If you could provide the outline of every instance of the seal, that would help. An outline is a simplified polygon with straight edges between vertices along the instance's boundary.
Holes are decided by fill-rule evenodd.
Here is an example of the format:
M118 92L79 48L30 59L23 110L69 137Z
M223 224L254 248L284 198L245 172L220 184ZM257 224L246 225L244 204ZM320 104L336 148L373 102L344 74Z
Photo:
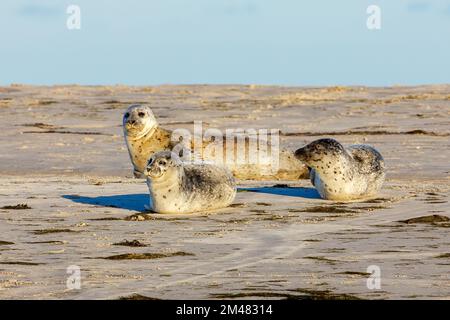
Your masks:
M301 161L307 164L310 169L310 179L322 198L332 200L344 201L369 198L374 197L379 191L384 181L386 172L384 160L381 154L375 149L368 145L352 145L345 148L337 141L333 139L319 139L295 151L295 157Z
M212 210L227 207L233 202L236 194L236 186L234 178L231 173L226 168L204 163L196 164L184 164L176 153L169 151L162 151L154 154L149 160L145 171L151 199L150 206L151 210L158 213L170 214L171 213L189 213Z
M209 140L204 137L201 138L202 146L200 153L196 155L201 160L209 161L227 167L237 179L246 180L295 180L308 177L308 171L307 166L295 159L292 151L284 149L280 149L277 155L277 163L276 167L270 162L274 159L269 157L255 163L248 162L236 163L237 155L244 155L247 160L250 156L251 152L251 148L257 145L257 153L261 149L268 150L272 150L268 140L265 147L261 144L265 142L257 142L247 137L242 145L242 150L238 150L233 137L224 136L219 139L220 141ZM144 172L148 159L156 152L168 150L171 151L181 142L172 140L172 131L160 127L150 107L146 105L135 104L128 107L123 116L123 125L124 135L130 157L134 170L134 176L138 178L144 178ZM224 156L216 157L214 152L219 148L223 149L222 154ZM194 138L190 145L184 147L194 150Z
M134 168L133 173L136 178L145 178L144 174L144 170L151 155L159 151L172 149L171 140L170 142L171 132L160 128L152 111L149 107L136 104L128 107L123 116L123 123L124 135L129 154Z

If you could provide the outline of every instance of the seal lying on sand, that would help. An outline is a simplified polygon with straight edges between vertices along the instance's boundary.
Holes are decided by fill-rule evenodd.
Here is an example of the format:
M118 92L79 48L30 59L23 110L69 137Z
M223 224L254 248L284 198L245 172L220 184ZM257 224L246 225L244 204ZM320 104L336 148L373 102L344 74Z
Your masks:
M383 158L379 152L372 147L367 145L352 145L345 148L337 141L333 139L319 139L295 151L296 158L305 163L310 167L310 178L312 183L316 188L322 198L341 201L368 198L375 196L381 188L385 178L385 164Z
M235 138L225 136L217 141L203 139L200 152L197 156L202 160L211 161L219 165L223 165L228 168L237 179L248 180L295 180L308 177L307 166L295 159L292 151L282 149L275 151L256 162L248 161L251 156L263 150L273 150L268 141L257 141L247 137L239 150ZM131 105L124 114L123 119L124 134L129 153L134 169L134 176L142 178L148 160L155 152L173 149L180 141L172 142L172 132L160 127L150 107L143 105ZM222 149L221 155L216 157L217 153L210 151ZM188 147L194 151L194 139ZM245 159L241 162L236 161L242 154ZM278 157L275 166L273 163L274 155Z
M153 155L148 162L145 172L150 193L151 201L151 208L154 212L161 213L188 213L211 210L226 207L232 203L236 194L236 186L235 181L231 173L225 168L207 164L184 164L176 153L168 151L162 151Z

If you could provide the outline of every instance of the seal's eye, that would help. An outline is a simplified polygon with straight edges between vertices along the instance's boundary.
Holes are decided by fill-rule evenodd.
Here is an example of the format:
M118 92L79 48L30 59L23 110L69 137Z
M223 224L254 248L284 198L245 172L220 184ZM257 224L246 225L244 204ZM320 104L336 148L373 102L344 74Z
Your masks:
M148 165L151 165L153 163L154 159L152 158L148 161Z
M124 117L127 118L131 115L127 112L128 113L125 113Z
M143 112L139 112L138 115L139 117L143 118L145 115L145 113Z

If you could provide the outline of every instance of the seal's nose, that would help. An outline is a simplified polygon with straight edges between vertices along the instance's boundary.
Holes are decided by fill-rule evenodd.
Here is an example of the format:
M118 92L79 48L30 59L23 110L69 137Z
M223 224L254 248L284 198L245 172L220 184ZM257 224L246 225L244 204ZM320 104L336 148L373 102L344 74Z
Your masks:
M305 151L304 148L299 148L301 149L297 149L294 154L296 158L300 159L305 155Z
M131 119L127 121L127 123L132 125L136 124L136 120L133 120Z

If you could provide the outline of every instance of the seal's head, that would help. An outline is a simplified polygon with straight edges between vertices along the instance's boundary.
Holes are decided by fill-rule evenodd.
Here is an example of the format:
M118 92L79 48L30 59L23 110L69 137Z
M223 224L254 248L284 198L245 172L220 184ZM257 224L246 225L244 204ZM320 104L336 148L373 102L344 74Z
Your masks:
M330 163L328 162L334 163L339 161L346 153L343 146L336 140L327 138L328 139L322 139L316 140L301 148L295 151L295 157L299 160L303 162L310 167L316 169L318 165L324 162Z
M157 122L155 117L152 111L149 106L136 104L128 107L127 111L123 114L123 125L126 135L132 138L137 139L145 135L153 129L157 127Z
M180 159L178 155L170 151L162 151L154 154L149 160L146 167L145 171L145 175L151 179L156 180L165 179L174 175L177 175L179 169L182 165L182 161Z

